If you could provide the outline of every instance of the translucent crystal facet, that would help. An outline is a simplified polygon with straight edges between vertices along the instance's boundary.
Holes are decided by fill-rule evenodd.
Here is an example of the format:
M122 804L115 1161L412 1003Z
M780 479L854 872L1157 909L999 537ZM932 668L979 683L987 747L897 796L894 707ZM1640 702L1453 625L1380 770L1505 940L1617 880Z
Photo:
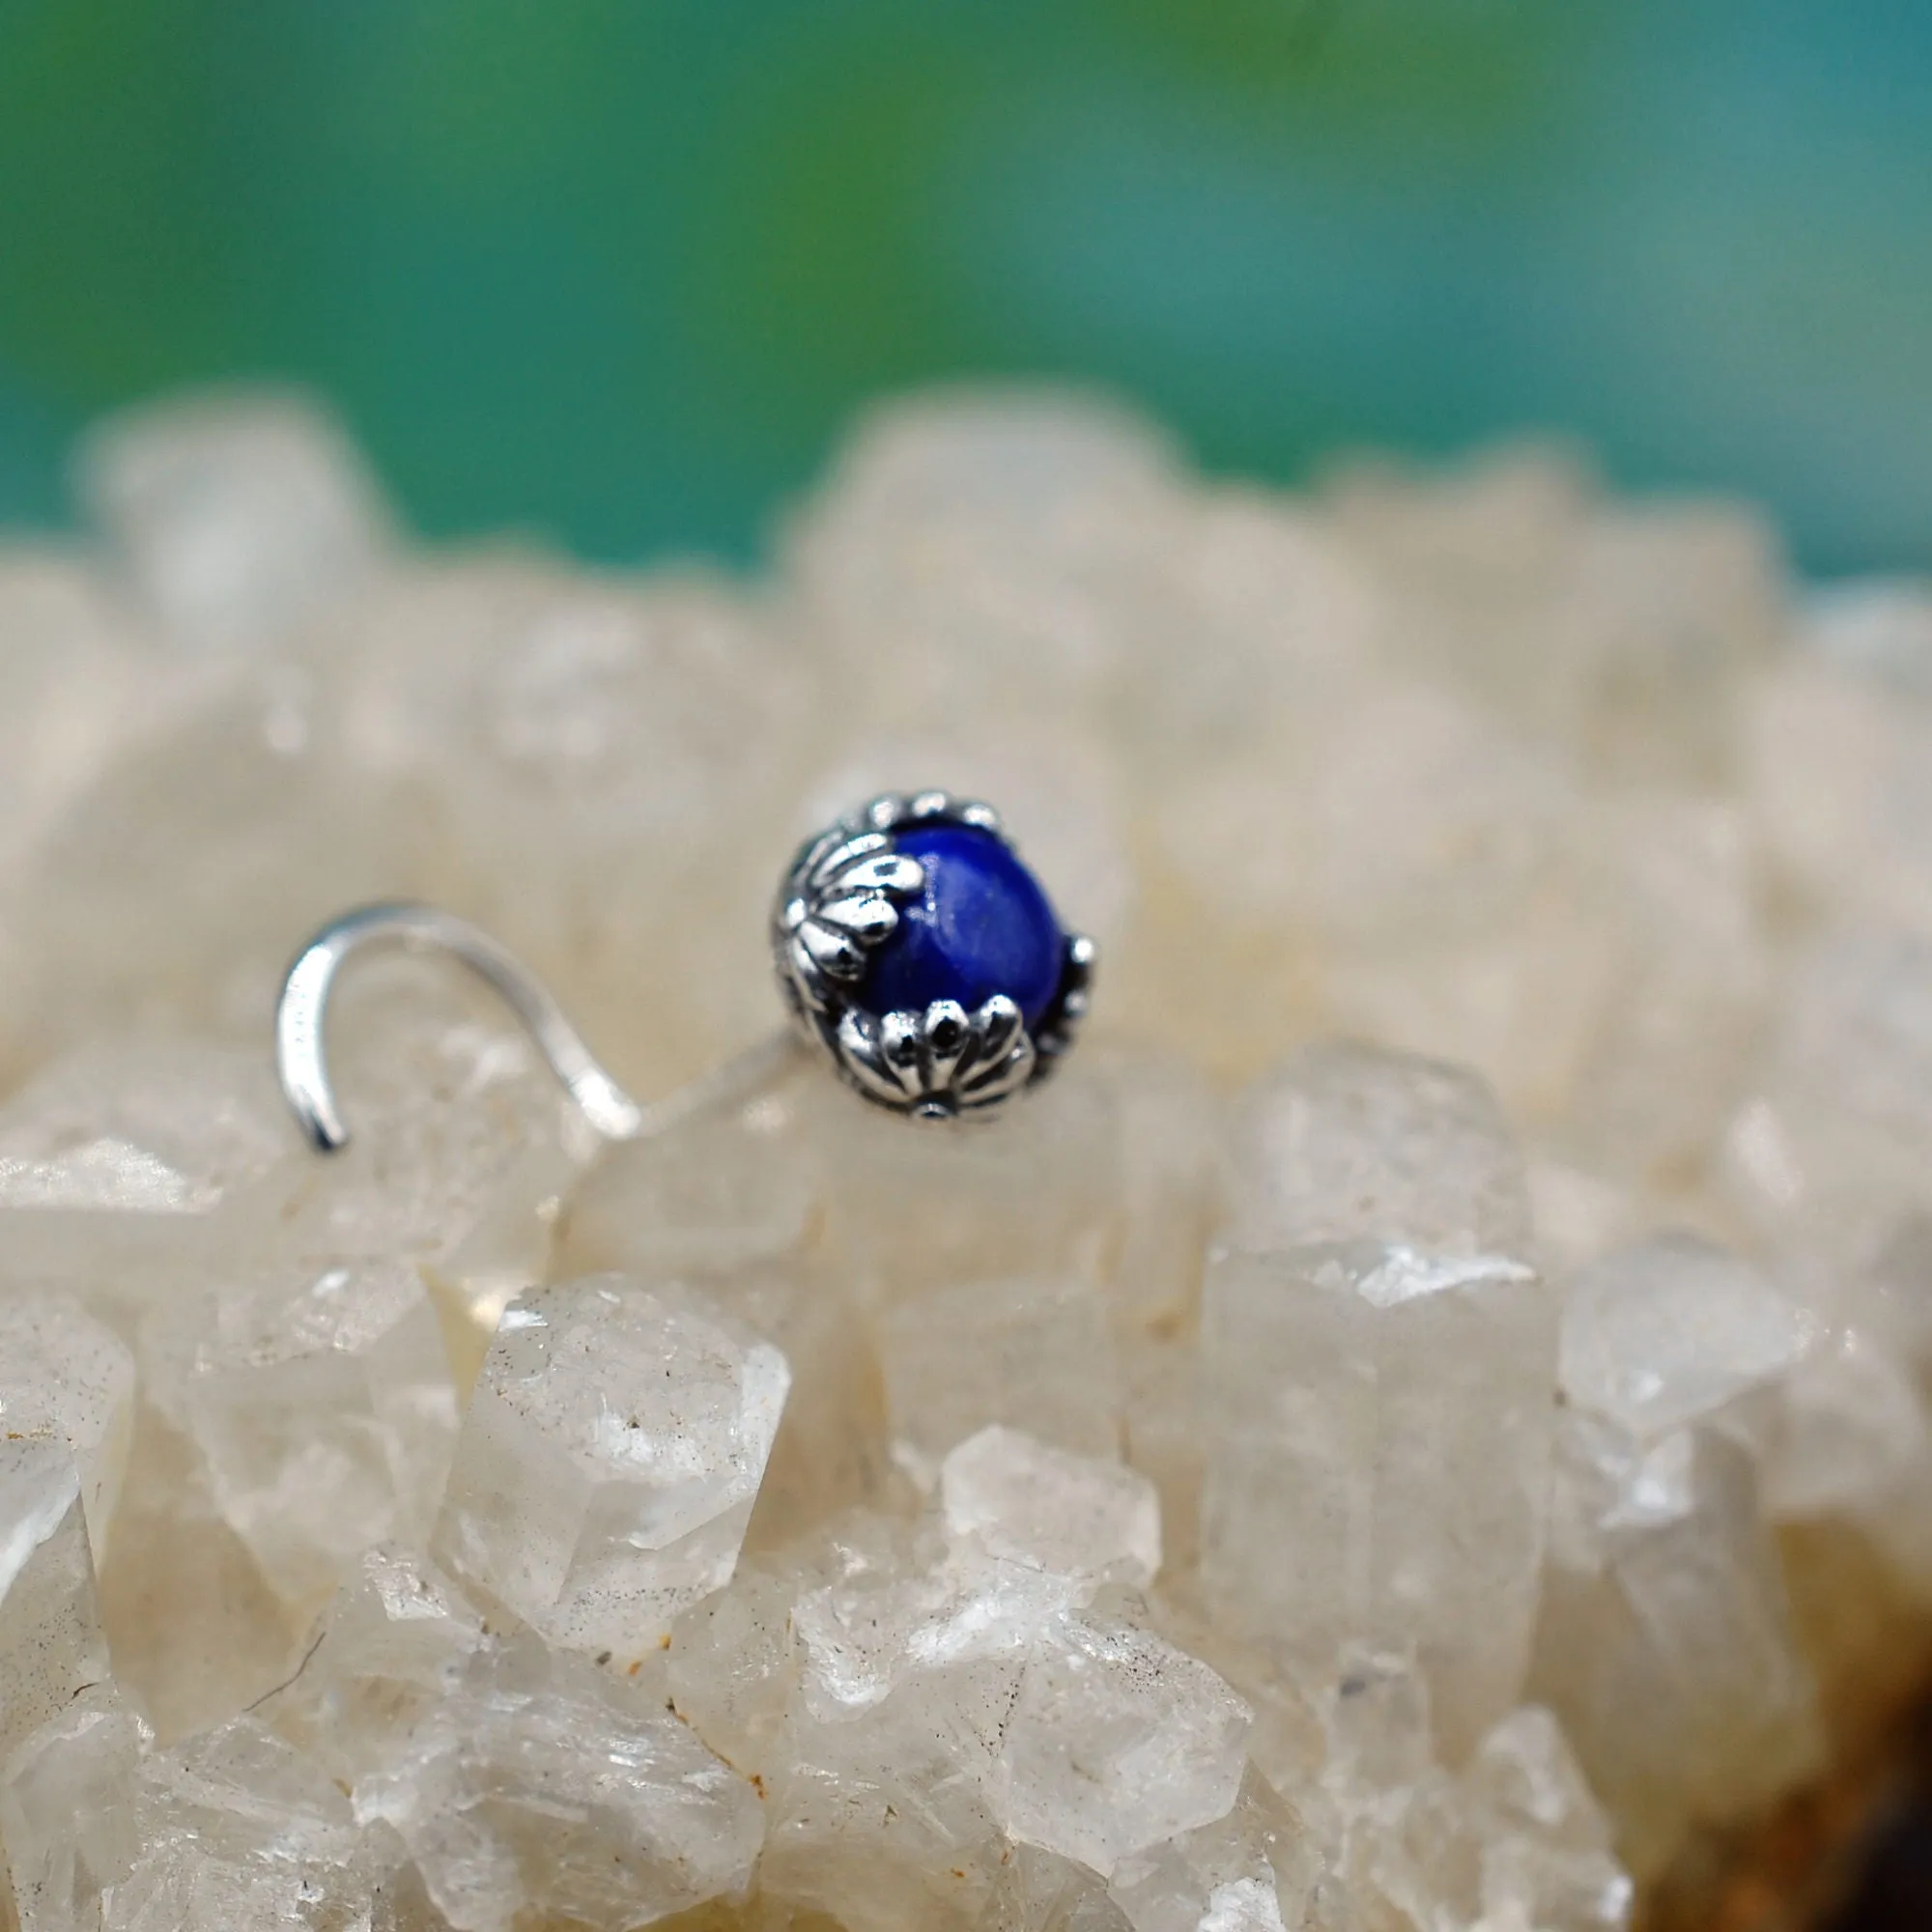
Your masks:
M1203 1575L1227 1613L1321 1661L1350 1639L1420 1648L1447 1736L1470 1738L1519 1695L1538 1594L1554 1410L1551 1399L1557 1338L1556 1298L1525 1264L1502 1258L1434 1258L1406 1247L1366 1244L1217 1256L1208 1269L1203 1341L1208 1463L1203 1523Z
M1079 1454L1112 1455L1119 1446L1119 1393L1106 1306L1095 1285L1075 1278L1019 1278L949 1283L896 1304L878 1324L895 1457L923 1487L929 1487L946 1452L988 1423L1011 1422Z
M1103 1271L1121 1225L1118 1093L1074 1061L984 1135L962 1122L907 1135L900 1121L874 1110L856 1110L849 1095L817 1084L803 1109L802 1130L840 1151L824 1165L823 1249L863 1304L880 1306L955 1283L1000 1280L1096 1280Z
M177 1748L153 1753L142 1764L135 1787L134 1813L139 1850L128 1874L103 1889L99 1922L103 1932L137 1932L161 1922L187 1932L231 1932L236 1925L298 1925L325 1932L352 1932L369 1922L381 1862L355 1821L349 1802L322 1771L250 1718L242 1717Z
M97 1556L104 1555L131 1445L134 1412L134 1362L127 1347L67 1293L30 1292L0 1297L0 1426L11 1435L49 1434L65 1442L79 1470L89 1534Z
M113 1039L80 1048L55 1062L0 1106L0 1225L6 1233L4 1266L11 1281L62 1285L126 1337L131 1337L147 1306L174 1281L206 1265L230 1239L228 1215L255 1182L298 1150L268 1068L258 1054L208 1044Z
M355 1788L369 1775L388 1768L405 1749L416 1722L451 1690L457 1672L484 1641L483 1616L433 1564L400 1545L379 1545L366 1551L328 1607L293 1676L258 1707L267 1721L316 1758L344 1787Z
M203 1456L215 1503L282 1597L305 1611L317 1609L371 1540L426 1536L442 1485L457 1426L456 1401L436 1316L418 1272L405 1261L371 1261L320 1268L284 1268L172 1297L144 1324L142 1352L152 1397Z
M526 1636L476 1650L445 1696L429 1708L386 1767L356 1785L356 1813L391 1825L408 1847L439 1910L456 1932L501 1932L541 1914L606 1932L621 1932L746 1887L763 1835L762 1805L752 1785L713 1755L652 1691Z
M1723 1154L1734 1192L1747 1214L1766 1228L1856 1250L1860 1233L1927 1205L1926 1159L1932 1141L1925 1096L1932 1092L1932 993L1927 993L1932 942L1919 931L1864 927L1824 935L1798 961L1786 1002L1725 1133Z
M806 1246L822 1190L816 1162L796 1129L797 1099L789 1093L765 1096L748 1107L696 1119L670 1133L607 1149L572 1194L558 1231L556 1266L565 1274L614 1270L704 1279L740 1267L792 1258Z
M165 1745L212 1728L258 1700L285 1680L299 1657L306 1617L277 1595L214 1498L210 1473L194 1443L150 1403L142 1402L112 1543L100 1572L101 1609L118 1681L137 1699Z
M1261 1776L1250 1774L1235 1805L1224 1817L1171 1836L1122 1861L1113 1870L1108 1892L1135 1932L1272 1932L1300 1924L1315 1902L1312 1893L1321 1861L1304 1822Z
M534 1292L506 1310L465 1419L436 1536L437 1550L453 1570L561 1645L635 1658L654 1647L679 1610L729 1580L780 1423L790 1378L783 1355L697 1291L601 1275Z
M1249 1709L1207 1665L1145 1632L1074 1618L1063 1622L1029 1662L1019 1695L1006 1727L994 1786L1002 1818L1010 1833L1109 1873L1122 1857L1226 1814L1236 1800L1245 1760Z
M0 1766L15 1744L65 1708L80 1690L106 1681L108 1670L78 1473L67 1444L51 1437L10 1435L0 1438Z
M1358 1238L1404 1243L1427 1253L1525 1253L1530 1214L1521 1160L1493 1094L1469 1070L1351 1043L1329 1043L1304 1049L1246 1091L1236 1114L1228 1239L1239 1246L1270 1249Z
M973 1541L996 1557L1068 1577L1116 1577L1138 1585L1151 1582L1160 1564L1159 1500L1148 1479L1122 1466L1059 1451L1019 1432L994 1426L961 1443L947 1457L940 1473L940 1496L947 1533L955 1542Z
M153 1734L108 1685L85 1689L39 1729L17 1743L0 1775L0 1848L12 1876L14 1904L22 1932L91 1932L101 1923L102 1891L127 1878L143 1853L136 1799L142 1758Z
M1612 1852L1610 1825L1592 1793L1556 1719L1546 1708L1531 1705L1511 1714L1487 1733L1462 1779L1477 1827L1490 1839L1482 1858L1485 1910L1502 1919L1513 1913L1531 1925L1552 1927L1554 1932L1617 1932L1629 1922L1634 1888Z
M1571 1286L1564 1308L1560 1374L1568 1399L1647 1439L1722 1408L1728 1402L1792 1369L1807 1340L1804 1314L1748 1264L1705 1240L1667 1234L1620 1249L1581 1271Z
M781 1351L793 1377L746 1534L748 1548L781 1548L850 1509L876 1505L892 1480L885 1392L874 1338L838 1277L812 1259L735 1268L708 1279L705 1292L725 1311Z
M1665 1236L1609 1255L1577 1279L1563 1317L1562 1372L1566 1397L1552 1499L1549 1565L1531 1689L1560 1714L1598 1792L1616 1809L1625 1852L1645 1869L1695 1815L1734 1815L1813 1761L1819 1744L1815 1683L1797 1646L1788 1596L1760 1504L1758 1391L1801 1357L1805 1330L1798 1312L1750 1267L1706 1243Z

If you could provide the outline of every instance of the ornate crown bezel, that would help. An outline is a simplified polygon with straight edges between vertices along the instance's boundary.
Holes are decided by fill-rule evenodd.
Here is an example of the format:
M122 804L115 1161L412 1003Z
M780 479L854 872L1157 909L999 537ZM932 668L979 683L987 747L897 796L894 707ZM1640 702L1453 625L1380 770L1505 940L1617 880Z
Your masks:
M855 1003L873 951L896 932L900 905L924 890L919 860L896 850L897 835L919 827L953 823L1010 841L996 811L982 803L937 791L877 796L803 844L781 882L772 915L771 934L776 970L795 1022L828 1053L841 1077L868 1101L915 1118L934 1120L986 1112L1046 1076L1070 1048L1088 1006L1097 948L1086 935L1065 932L1059 985L1036 1028L1029 1030L1015 1002L1001 993L970 1011L953 1000L876 1015Z

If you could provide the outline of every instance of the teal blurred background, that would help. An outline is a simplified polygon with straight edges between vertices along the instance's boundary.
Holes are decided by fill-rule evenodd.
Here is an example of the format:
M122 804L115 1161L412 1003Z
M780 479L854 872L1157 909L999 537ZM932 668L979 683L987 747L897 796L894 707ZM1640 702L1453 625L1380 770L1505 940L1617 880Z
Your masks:
M695 547L746 556L863 399L939 377L1068 375L1122 391L1170 421L1209 466L1293 479L1337 446L1368 441L1436 453L1529 425L1587 438L1620 481L1740 489L1771 502L1816 571L1932 564L1932 7L1923 0L0 0L0 519L58 519L65 447L96 412L175 385L238 375L300 379L334 397L419 526L432 534L519 524L611 559Z

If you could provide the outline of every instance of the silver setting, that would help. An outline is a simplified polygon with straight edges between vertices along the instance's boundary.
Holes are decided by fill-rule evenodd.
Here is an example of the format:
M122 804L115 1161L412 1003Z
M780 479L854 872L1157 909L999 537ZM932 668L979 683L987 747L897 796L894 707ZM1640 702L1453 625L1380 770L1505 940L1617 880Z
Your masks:
M843 1079L869 1101L919 1119L950 1119L992 1110L1049 1072L1070 1047L1087 1009L1097 949L1087 935L1066 934L1059 988L1037 1029L1030 1034L1015 1002L1000 993L970 1012L954 1001L936 1001L923 1009L873 1014L853 1003L873 952L897 930L900 904L919 896L925 883L918 860L895 849L896 834L931 824L955 824L988 833L1010 844L997 813L983 803L928 791L880 795L803 845L780 886L770 924L778 979L800 1031L824 1051Z

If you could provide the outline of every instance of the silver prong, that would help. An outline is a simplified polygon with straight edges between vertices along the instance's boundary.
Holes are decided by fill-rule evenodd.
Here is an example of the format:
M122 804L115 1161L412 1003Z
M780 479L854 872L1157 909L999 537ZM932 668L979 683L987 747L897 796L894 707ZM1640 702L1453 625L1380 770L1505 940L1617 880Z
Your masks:
M979 1043L979 1053L960 1080L962 1105L973 1109L996 1104L1025 1085L1032 1076L1037 1059L1018 1006L1005 995L996 995L984 1002L973 1016L973 1029Z
M841 1046L840 1064L847 1077L872 1097L892 1106L901 1104L905 1096L902 1075L889 1057L889 1043L881 1035L876 1022L849 1008L838 1021L838 1037Z
M856 980L863 977L866 965L865 951L854 938L828 925L819 923L814 917L807 921L798 930L796 938L818 968L832 979L839 980Z
M908 1011L893 1011L885 1014L877 1026L881 1062L898 1085L900 1099L916 1098L923 1087L923 1063L920 1016Z
M1023 1016L1017 1004L1007 995L993 995L983 1002L973 1016L973 1028L979 1043L979 1058L988 1064L1002 1061L1024 1032Z
M847 836L835 827L832 834L815 843L803 868L812 885L823 886L837 874L871 855L883 852L888 848L888 837L881 831Z
M920 1028L924 1087L929 1091L951 1090L963 1064L970 1063L976 1043L966 1011L958 1002L935 1001L925 1009Z
M881 943L896 929L899 917L897 910L884 895L855 892L824 900L813 915L818 922L850 934L861 946L872 947Z
M919 861L901 854L888 853L860 858L848 867L839 871L826 890L841 894L862 891L876 891L904 895L916 895L923 889L924 875Z

